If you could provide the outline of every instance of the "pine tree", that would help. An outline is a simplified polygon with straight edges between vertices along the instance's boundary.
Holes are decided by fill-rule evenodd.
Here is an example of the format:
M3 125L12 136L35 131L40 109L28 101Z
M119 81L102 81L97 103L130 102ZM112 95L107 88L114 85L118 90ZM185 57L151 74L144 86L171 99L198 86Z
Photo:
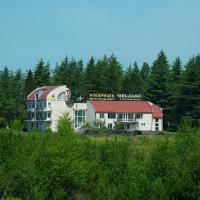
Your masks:
M15 88L13 87L12 86L12 77L11 73L6 66L2 72L1 71L0 78L0 110L1 110L0 114L0 118L3 118L7 125L12 121L10 120L14 119L16 108L15 102L15 98L13 94L13 92Z
M95 82L96 82L96 87L95 85L96 89L95 87L96 92L103 93L111 93L111 91L110 87L108 83L108 59L106 55L102 58L104 59L99 59L96 64L95 67L95 75L97 78Z
M67 74L66 70L68 66L69 62L68 57L66 56L63 61L62 61L60 65L58 64L57 64L53 74L53 83L56 85L65 85L67 84L66 80L67 82L67 76L66 72Z
M132 82L131 76L132 72L132 68L130 65L128 68L124 73L122 85L122 90L121 92L126 94L130 94L133 93L134 89Z
M142 80L139 68L136 62L135 62L133 66L133 68L131 65L125 73L123 83L123 91L121 92L125 93L140 94L141 94L142 90Z
M149 67L148 63L144 62L143 64L140 72L142 80L145 82L148 80L150 73L150 65Z
M44 59L41 59L36 66L35 70L34 75L35 82L37 87L39 87L47 85L51 84L50 83L50 71L49 67L50 69L49 63L45 64L43 60Z
M151 69L151 73L149 77L148 84L145 91L145 99L150 101L158 105L162 108L163 108L164 116L164 128L167 128L168 126L168 114L169 94L169 67L168 63L167 58L164 52L161 50L158 55L157 59L155 60Z
M170 72L170 85L169 90L170 94L168 108L169 106L169 129L175 131L178 127L180 125L181 115L180 117L181 102L179 101L180 95L180 88L182 71L181 62L179 57L177 57L174 62L173 62L171 71Z
M25 94L23 88L24 90L24 78L20 69L18 69L15 73L12 79L13 97L13 98L15 101L15 118L21 120L24 118L25 114L25 105L24 107L25 99Z
M110 58L108 58L107 75L107 86L108 88L107 93L113 93L115 94L120 93L121 89L122 81L122 77L123 73L122 68L120 64L117 60L117 58L113 55L112 54Z
M193 126L198 127L199 127L200 123L199 119L200 113L200 55L197 56L190 59L186 66L186 69L183 74L183 77L181 81L181 87L180 85L181 90L181 94L180 99L181 107L180 112L182 116L191 118Z
M24 86L24 91L26 98L27 96L27 95L35 89L36 89L36 85L33 74L31 70L30 69L27 73Z
M98 76L95 71L95 61L94 57L91 57L88 62L86 66L84 77L84 83L86 91L86 95L90 94L88 93L92 93L96 92L96 81L98 77Z
M145 94L143 93L145 93L145 89L147 86L150 73L150 65L149 67L148 63L144 62L140 71L141 79L142 79L141 88L141 92L142 98Z

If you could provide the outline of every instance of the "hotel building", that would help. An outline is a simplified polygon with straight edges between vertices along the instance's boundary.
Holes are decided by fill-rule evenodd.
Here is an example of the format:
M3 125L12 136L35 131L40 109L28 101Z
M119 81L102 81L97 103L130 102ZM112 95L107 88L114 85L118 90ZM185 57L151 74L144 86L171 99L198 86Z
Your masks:
M123 124L126 129L129 130L153 131L163 131L163 116L161 108L151 102L138 100L128 101L104 101L92 100L87 102L87 119L89 123L93 123L94 120L101 128L101 126L109 128L113 128L117 124Z
M69 89L64 85L62 86L46 86L38 88L29 94L27 98L27 116L25 120L26 128L28 132L34 129L37 129L41 131L45 131L45 129L49 128L53 131L57 131L57 125L59 118L68 113L72 120L73 121L74 129L77 130L84 126L87 121L91 125L96 124L99 128L104 127L112 129L118 124L122 124L127 130L156 131L163 131L163 116L162 109L158 106L152 103L147 101L135 100L123 100L119 101L111 100L88 100L87 103L72 103L70 99L71 99L71 93Z
M69 89L64 85L62 86L46 86L38 88L29 94L27 98L27 116L25 120L26 128L28 132L34 129L37 129L41 131L45 131L48 127L53 131L57 131L57 125L59 118L68 113L72 119L74 123L74 128L77 129L83 126L86 120L86 103L71 103L70 99L71 97L71 93Z

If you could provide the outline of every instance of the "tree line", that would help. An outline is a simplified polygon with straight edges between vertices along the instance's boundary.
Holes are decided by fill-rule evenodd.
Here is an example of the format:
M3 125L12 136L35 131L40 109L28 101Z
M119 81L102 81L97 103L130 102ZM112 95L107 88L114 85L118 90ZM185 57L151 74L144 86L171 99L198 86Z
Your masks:
M82 60L69 59L68 57L64 58L61 62L57 64L53 70L50 69L50 65L42 59L37 63L34 69L31 69L24 73L19 69L14 72L5 67L0 72L0 127L4 127L11 124L14 119L24 120L25 112L25 100L27 95L33 90L38 87L46 85L61 85L66 84L70 89L72 93L72 100L77 102L77 98L81 95L86 102L89 93L121 93L142 94L142 99L147 100L159 105L163 109L164 115L164 128L170 130L176 130L184 118L191 118L193 127L198 127L200 123L199 119L200 113L200 54L189 59L184 66L178 56L171 64L168 60L163 50L161 50L152 64L144 62L142 66L138 66L136 62L125 69L114 55L108 56L96 60L92 56L85 66Z

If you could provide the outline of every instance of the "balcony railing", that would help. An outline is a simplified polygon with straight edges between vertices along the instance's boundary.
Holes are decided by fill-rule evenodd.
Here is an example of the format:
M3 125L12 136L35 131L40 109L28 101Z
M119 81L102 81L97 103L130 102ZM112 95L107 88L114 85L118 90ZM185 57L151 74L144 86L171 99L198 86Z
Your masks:
M53 109L49 108L27 108L27 110L25 111L30 112L43 112L50 111Z
M134 119L117 119L118 122L134 122Z
M52 121L52 119L50 118L35 118L37 119L33 118L28 118L23 121L32 121L30 122L39 121Z

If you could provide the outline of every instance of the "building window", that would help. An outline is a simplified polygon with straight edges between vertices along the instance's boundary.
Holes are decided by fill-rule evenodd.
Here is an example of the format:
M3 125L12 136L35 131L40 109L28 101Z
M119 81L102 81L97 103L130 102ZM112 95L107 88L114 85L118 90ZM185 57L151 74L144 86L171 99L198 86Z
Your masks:
M100 118L104 118L104 113L100 113Z
M130 122L134 121L134 114L132 113L120 113L119 116L119 121L126 122Z
M112 129L112 123L108 123L108 128L111 129Z
M129 124L125 124L124 126L126 130L129 130L130 128L130 124L128 123Z
M75 111L75 120L74 118L75 122L75 128L80 127L82 127L85 123L85 110L79 110Z
M64 101L66 96L66 93L64 92L62 92L58 95L57 100L60 101Z
M134 117L133 118L133 114L128 114L128 121L133 121Z
M141 119L143 116L144 115L140 113L136 113L135 116L136 119Z
M155 119L155 130L158 131L159 129L159 120L157 119Z
M43 108L43 103L40 103L39 105L39 109L42 110Z
M126 121L125 118L125 114L124 113L120 113L119 116L119 121Z
M27 108L31 109L31 105L33 105L31 103L27 103Z
M114 113L108 113L108 118L111 119L115 119L116 118L116 114Z
M51 114L52 113L48 112L48 118L51 118Z

